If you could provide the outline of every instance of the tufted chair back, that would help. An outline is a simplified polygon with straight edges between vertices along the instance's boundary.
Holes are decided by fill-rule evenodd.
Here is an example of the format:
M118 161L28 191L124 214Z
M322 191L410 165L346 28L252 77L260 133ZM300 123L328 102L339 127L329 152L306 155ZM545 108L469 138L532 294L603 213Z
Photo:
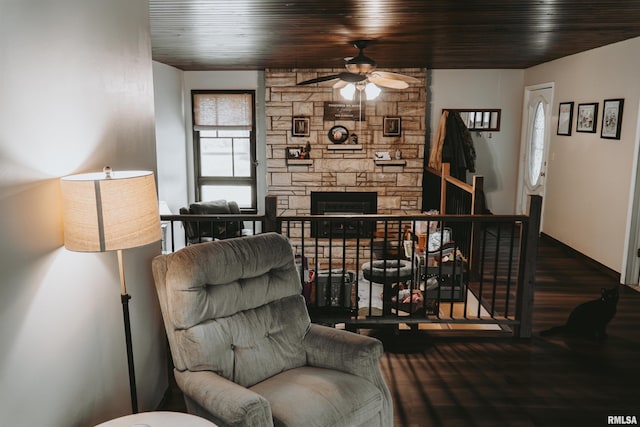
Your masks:
M260 235L193 245L173 254L156 258L153 265L165 325L176 369L180 371L211 371L235 383L249 387L277 373L305 365L306 359L302 341L310 325L291 246L286 238L276 233Z

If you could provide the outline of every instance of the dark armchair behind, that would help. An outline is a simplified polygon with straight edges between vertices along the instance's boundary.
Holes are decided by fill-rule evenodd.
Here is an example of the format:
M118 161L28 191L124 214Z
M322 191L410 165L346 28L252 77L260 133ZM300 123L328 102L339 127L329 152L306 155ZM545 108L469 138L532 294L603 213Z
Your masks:
M191 244L214 240L220 240L234 237L238 237L242 235L243 225L243 221L232 221L219 220L215 221L183 221L183 225L185 229L188 241ZM184 207L179 210L180 215L214 215L237 214L241 213L237 203L234 201L217 200L192 203L188 208Z

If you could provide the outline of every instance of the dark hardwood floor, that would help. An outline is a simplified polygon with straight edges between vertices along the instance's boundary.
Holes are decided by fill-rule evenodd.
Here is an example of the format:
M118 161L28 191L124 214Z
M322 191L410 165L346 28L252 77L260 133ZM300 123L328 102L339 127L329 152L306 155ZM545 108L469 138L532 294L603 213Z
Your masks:
M361 330L384 341L385 349L381 364L393 397L395 426L417 427L428 426L608 426L608 416L635 416L640 423L640 294L627 287L621 287L617 314L608 327L609 338L600 343L560 337L540 337L539 332L552 326L563 324L572 308L582 302L597 298L602 287L616 286L618 280L547 238L542 238L539 247L533 320L534 336L530 339L462 334L452 335L442 332L400 331L399 335L383 330ZM160 410L185 411L182 396L173 383Z

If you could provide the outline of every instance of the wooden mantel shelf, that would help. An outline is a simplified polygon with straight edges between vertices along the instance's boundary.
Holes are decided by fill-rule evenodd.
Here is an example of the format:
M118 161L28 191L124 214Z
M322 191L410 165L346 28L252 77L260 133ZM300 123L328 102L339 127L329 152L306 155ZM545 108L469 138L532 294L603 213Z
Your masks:
M378 166L406 166L406 160L402 159L398 160L394 159L390 160L375 160L375 164Z
M308 166L313 165L313 159L287 159L287 165L292 166Z
M331 144L333 145L328 145L327 148L329 150L363 150L363 145L357 144Z

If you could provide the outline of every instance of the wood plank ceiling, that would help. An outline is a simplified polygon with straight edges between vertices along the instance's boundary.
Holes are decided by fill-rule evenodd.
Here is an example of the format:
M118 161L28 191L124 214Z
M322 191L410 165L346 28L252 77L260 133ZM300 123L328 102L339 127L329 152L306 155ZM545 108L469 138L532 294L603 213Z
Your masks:
M153 60L185 70L229 70L277 68L341 68L345 57L354 56L357 52L352 46L353 40L366 39L373 40L364 53L378 62L379 68L481 69L521 69L608 44L640 36L640 0L317 0L149 0Z

